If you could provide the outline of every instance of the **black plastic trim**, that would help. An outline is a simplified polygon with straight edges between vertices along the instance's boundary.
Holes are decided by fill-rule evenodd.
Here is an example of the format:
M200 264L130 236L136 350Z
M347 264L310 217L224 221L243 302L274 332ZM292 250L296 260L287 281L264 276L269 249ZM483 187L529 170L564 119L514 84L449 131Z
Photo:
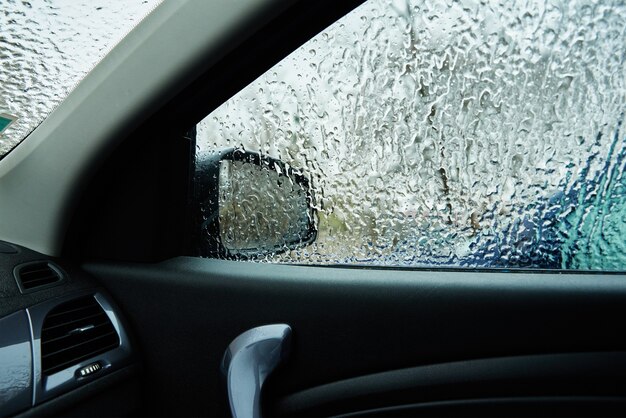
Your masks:
M626 352L594 352L590 353L568 353L492 358L428 365L373 374L344 380L301 391L283 398L276 407L275 413L287 416L318 416L352 412L356 404L364 410L397 405L448 400L469 397L484 398L493 397L585 395L605 395L626 396Z
M225 348L242 331L269 323L289 323L293 330L293 349L289 361L267 381L263 395L270 413L274 402L301 391L342 380L400 369L477 359L571 353L626 352L626 335L623 331L623 319L626 315L626 280L618 275L580 274L525 274L430 271L384 270L308 267L179 257L160 263L90 263L82 266L105 286L131 320L139 345L150 348L144 357L148 376L145 389L153 401L145 412L150 415L222 416L229 413L223 380L216 378ZM189 367L189 359L204 359L203 367ZM364 409L357 404L350 410ZM591 386L598 380L588 380Z
M13 271L13 275L20 291L23 294L30 293L57 286L63 283L66 279L67 275L57 264L49 260L38 260L36 261L32 261L16 265ZM22 281L21 273L24 268L35 264L47 264L48 267L57 274L58 280L51 283L41 285L30 288L25 288Z
M530 417L536 418L545 417L622 417L626 415L626 397L580 396L572 397L556 396L554 397L522 397L470 399L402 405L355 412L336 416L343 418L366 417L459 417Z
M291 167L279 160L260 153L234 148L227 148L217 150L196 163L198 167L194 176L193 193L193 203L195 224L192 235L192 245L197 256L206 257L236 259L252 259L271 253L280 253L292 249L303 247L315 241L317 234L317 212L314 208L315 198L308 179L300 169ZM306 235L302 236L298 241L285 243L285 245L268 249L253 249L245 251L230 252L221 241L219 221L219 186L220 162L225 161L243 161L272 170L280 169L281 174L290 178L302 187L306 193L306 197L309 207L308 219L309 223Z
M0 254L10 254L8 255L16 254L19 252L19 248L15 246L14 245L4 241L0 241Z
M34 404L38 404L82 385L87 382L104 376L115 370L130 364L132 352L131 343L119 316L119 311L108 298L100 291L91 291L80 292L51 300L27 309L28 314L31 321L31 331L33 338L33 358ZM43 374L41 359L41 332L44 321L48 313L58 305L81 297L93 295L98 303L103 309L111 321L119 336L120 342L119 346L108 351L83 360L64 369L47 376ZM78 379L75 374L78 369L98 361L104 369L96 374Z
M60 395L23 412L15 416L15 418L73 416L88 416L92 417L123 416L119 411L136 413L141 406L142 400L139 388L129 383L135 382L141 370L140 366L135 363L88 382L69 392ZM109 392L113 391L118 387L122 391L109 396ZM103 399L106 403L102 409L96 407L104 402L99 399ZM79 414L69 414L68 411L74 411L79 410ZM113 398L114 402L107 398Z

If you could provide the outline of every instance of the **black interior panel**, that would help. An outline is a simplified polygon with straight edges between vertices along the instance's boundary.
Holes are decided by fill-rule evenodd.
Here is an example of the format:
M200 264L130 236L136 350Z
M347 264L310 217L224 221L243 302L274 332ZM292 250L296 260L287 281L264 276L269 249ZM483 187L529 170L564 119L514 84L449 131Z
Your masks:
M55 306L80 295L92 295L103 290L97 288L97 282L75 264L62 259L49 257L21 246L0 242L2 248L9 248L13 251L0 251L0 319L19 311L28 319L23 330L39 344L37 321L43 321L43 315ZM76 383L67 391L59 391L60 395L42 401L33 394L33 388L27 386L24 390L30 390L29 398L38 404L34 408L24 410L20 408L10 413L20 412L23 416L120 416L137 415L143 406L142 392L139 388L138 371L140 356L124 363L107 364L111 367L101 376ZM47 284L32 287L25 293L21 292L14 273L16 266L29 265L34 262L45 265L51 263L62 272L63 279L57 283ZM17 370L11 358L0 358L0 376L7 387L13 383L11 373L25 373L33 378L37 391L41 390L39 378L29 355L30 369ZM36 370L42 363L37 346L31 345L29 338L29 350L32 350ZM106 354L100 353L97 358L108 358ZM60 381L57 375L55 382L60 386ZM42 312L42 317L37 316L35 312ZM14 351L14 355L19 356L19 351ZM3 406L0 398L0 412ZM28 315L22 310L28 309ZM33 405L29 400L26 405ZM116 320L123 319L119 315Z
M144 389L153 401L147 412L151 415L228 415L219 366L225 347L240 333L258 325L285 322L293 327L293 351L287 364L272 377L264 396L268 411L280 412L280 400L301 391L351 378L413 367L469 360L543 354L617 352L626 350L626 337L621 330L626 311L626 282L619 275L498 273L328 268L245 263L182 257L152 265L92 263L83 267L102 282L126 313L143 349L146 371ZM560 390L549 395L581 395L583 391ZM610 393L615 396L625 389L618 380ZM348 410L363 410L363 406L350 404Z
M61 259L49 257L23 247L1 242L5 246L9 245L17 251L9 253L0 251L0 318L9 314L47 300L81 290L95 287L95 282L73 264ZM16 266L35 261L53 261L65 272L64 280L55 286L45 288L24 294L21 293L14 275L14 270Z
M353 412L356 405L364 410L377 410L387 408L391 405L414 404L401 410L418 409L429 403L430 409L435 410L436 402L444 409L442 402L454 402L455 407L459 407L459 400L500 399L498 414L506 413L504 398L516 403L533 402L538 398L542 408L554 407L556 403L569 404L564 395L584 398L613 396L615 400L626 393L626 352L599 352L537 355L493 358L446 363L396 370L348 379L309 389L287 396L279 402L274 413L286 416L325 416ZM479 408L477 403L471 408ZM485 405L481 404L481 411Z
M141 382L139 378L140 366L132 365L87 384L79 388L26 411L16 416L16 418L45 417L107 417L136 416L141 414L144 402L142 397Z
M384 408L341 415L341 417L471 417L557 417L622 417L626 408L626 398L620 397L553 397L545 398L533 397L531 398L494 398L474 400L451 401L424 403L394 407Z

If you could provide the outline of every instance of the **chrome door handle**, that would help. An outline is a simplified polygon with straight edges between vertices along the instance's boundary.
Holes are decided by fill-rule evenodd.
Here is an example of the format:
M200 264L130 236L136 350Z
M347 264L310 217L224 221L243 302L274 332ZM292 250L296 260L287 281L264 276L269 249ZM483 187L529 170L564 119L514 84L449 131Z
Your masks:
M221 367L226 379L228 397L233 418L261 418L261 389L266 379L273 371L286 357L290 348L291 332L291 326L284 324L272 324L251 329L243 333L233 340L225 352Z

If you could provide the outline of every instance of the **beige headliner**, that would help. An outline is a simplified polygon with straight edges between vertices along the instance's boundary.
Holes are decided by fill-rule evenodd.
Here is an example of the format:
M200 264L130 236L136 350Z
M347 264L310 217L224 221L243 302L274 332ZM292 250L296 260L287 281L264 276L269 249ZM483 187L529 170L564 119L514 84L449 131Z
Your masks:
M148 115L156 110L185 86L243 40L268 19L292 2L282 0L165 0L117 46L109 53L50 116L17 147L0 162L0 239L19 244L51 256L60 256L67 226L72 216L75 203L88 179L116 145L121 140Z

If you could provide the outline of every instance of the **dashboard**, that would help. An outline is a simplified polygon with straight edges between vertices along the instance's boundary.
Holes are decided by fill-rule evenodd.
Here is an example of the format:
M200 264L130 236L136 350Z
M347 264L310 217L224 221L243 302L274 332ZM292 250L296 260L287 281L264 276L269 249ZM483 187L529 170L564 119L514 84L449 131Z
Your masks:
M135 365L132 344L119 310L110 297L90 276L69 263L47 257L28 249L0 241L0 417L29 414L44 415L58 412L59 407L74 405L89 394L93 397L93 391L85 389Z

